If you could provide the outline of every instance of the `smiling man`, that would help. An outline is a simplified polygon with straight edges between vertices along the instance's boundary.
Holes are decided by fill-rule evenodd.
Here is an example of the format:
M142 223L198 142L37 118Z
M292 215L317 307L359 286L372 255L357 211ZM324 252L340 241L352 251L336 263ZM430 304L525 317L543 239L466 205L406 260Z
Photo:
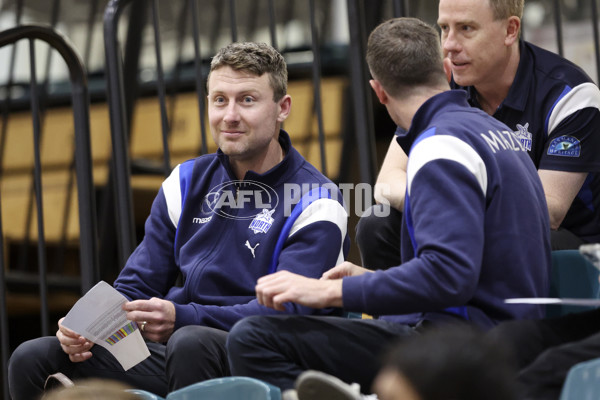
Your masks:
M202 380L230 375L225 345L229 328L243 317L260 314L297 314L332 313L292 304L280 312L257 303L254 287L256 280L270 272L284 270L316 278L328 269L344 260L348 250L347 215L341 203L341 193L330 189L334 184L312 166L292 147L289 135L280 127L291 111L291 98L287 93L287 67L283 57L270 45L254 43L233 43L220 50L212 60L208 83L208 113L213 138L219 147L218 153L201 156L178 165L164 182L155 200L145 226L145 236L114 283L114 287L130 300L124 307L129 320L136 321L148 345L152 356L125 372L109 352L60 324L56 337L45 337L26 342L19 346L11 357L9 371L10 392L14 400L38 398L47 376L59 371L72 379L99 377L124 381L132 386L165 396L168 392ZM301 198L301 192L294 199L285 185L318 189ZM181 287L176 284L179 276L183 278Z
M579 67L559 56L520 39L521 22L524 0L440 0L438 22L441 32L441 41L452 88L467 90L469 103L505 123L516 135L537 169L543 185L551 223L551 249L576 249L580 244L600 242L600 90ZM374 214L359 221L356 238L365 265L372 268L385 268L398 263L399 223L405 192L406 156L393 138L378 177L375 191L378 207L392 206L390 218L378 217ZM500 147L504 141L499 137Z

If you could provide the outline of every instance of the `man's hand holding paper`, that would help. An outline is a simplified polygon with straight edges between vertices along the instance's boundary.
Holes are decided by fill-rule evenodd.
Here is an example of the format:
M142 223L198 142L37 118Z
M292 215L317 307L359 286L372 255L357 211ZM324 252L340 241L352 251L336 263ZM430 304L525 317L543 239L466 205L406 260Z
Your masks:
M91 353L87 354L92 345L86 345L86 340L93 342L107 349L117 360L126 371L148 357L150 353L142 337L135 321L128 320L127 315L123 308L128 301L121 293L105 282L101 281L91 289L74 305L65 318L61 320L59 332L57 334L63 350L69 355L71 361L78 362L91 358Z
M69 355L69 359L73 362L82 362L92 357L92 353L89 351L94 344L93 342L78 334L72 330L62 325L62 323L65 318L64 317L59 320L58 324L59 330L55 333L58 339L64 352Z
M127 319L133 321L137 321L143 336L147 339L156 342L163 343L167 341L174 331L175 323L175 308L172 302L156 298L152 298L149 300L137 300L125 303L123 306L123 310L127 311ZM143 323L144 329L141 328Z

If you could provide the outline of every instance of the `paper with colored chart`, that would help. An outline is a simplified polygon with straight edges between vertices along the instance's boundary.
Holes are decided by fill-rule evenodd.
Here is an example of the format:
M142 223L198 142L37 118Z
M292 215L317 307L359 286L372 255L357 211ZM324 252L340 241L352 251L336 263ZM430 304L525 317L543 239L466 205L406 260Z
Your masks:
M74 305L61 324L108 350L117 360L126 371L148 357L150 353L136 323L126 319L126 313L122 308L122 304L128 301L125 297L110 285L102 280L91 289Z

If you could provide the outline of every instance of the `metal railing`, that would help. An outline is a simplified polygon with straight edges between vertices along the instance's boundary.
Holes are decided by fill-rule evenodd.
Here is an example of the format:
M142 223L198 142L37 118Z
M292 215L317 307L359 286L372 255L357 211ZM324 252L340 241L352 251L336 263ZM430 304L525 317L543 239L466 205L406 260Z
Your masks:
M31 112L33 128L35 161L34 166L34 184L37 216L38 236L38 273L41 307L40 311L42 331L42 335L49 335L47 265L44 235L44 217L40 154L41 122L41 114L37 83L34 44L36 40L43 41L62 56L68 68L72 91L72 100L75 141L75 169L76 173L79 213L80 247L80 293L86 292L98 280L98 261L95 198L92 183L89 116L89 97L85 69L79 56L64 37L51 28L39 26L22 25L0 33L0 47L16 43L21 40L29 40L31 72ZM6 299L4 239L0 214L0 282L3 286L0 296L2 351L3 381L4 397L8 399L7 369L9 334Z

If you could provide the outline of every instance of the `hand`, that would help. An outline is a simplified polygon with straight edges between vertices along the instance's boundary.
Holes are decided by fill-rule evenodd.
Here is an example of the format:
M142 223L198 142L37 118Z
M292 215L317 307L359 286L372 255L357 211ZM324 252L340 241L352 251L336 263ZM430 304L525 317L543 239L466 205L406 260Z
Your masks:
M62 350L69 355L69 359L73 362L82 362L92 357L91 351L89 351L94 344L93 342L80 335L68 328L62 325L64 317L58 321L58 331L56 332L56 336L60 342Z
M322 279L340 279L344 277L354 276L358 276L363 274L367 272L374 272L367 269L354 264L346 261L325 272L321 278Z
M127 312L127 320L136 321L141 330L142 323L145 321L146 323L143 331L141 331L143 337L152 341L162 343L166 342L173 333L175 324L175 308L172 302L154 297L149 300L137 300L125 303L122 308Z
M292 302L309 307L315 308L336 307L342 307L342 283L341 279L327 281L310 278L287 271L280 271L273 274L267 275L259 279L256 286L257 299L260 304L281 311L285 311L284 303Z

